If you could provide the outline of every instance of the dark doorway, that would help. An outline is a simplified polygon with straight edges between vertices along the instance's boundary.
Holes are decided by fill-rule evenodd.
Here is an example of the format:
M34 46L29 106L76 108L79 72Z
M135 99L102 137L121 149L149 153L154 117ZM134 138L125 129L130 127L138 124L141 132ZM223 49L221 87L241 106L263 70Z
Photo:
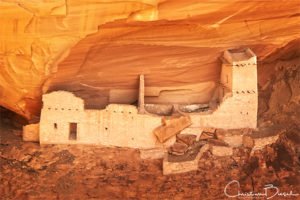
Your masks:
M77 123L70 123L69 126L69 140L76 140L77 138Z

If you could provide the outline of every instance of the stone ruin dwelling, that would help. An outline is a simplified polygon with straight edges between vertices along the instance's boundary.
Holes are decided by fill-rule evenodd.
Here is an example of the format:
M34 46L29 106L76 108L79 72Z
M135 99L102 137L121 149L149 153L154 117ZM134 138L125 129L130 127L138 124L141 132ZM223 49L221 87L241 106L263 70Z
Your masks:
M41 113L39 124L32 124L24 127L24 132L23 139L29 141L38 141L42 144L97 144L109 146L129 147L143 149L165 149L175 142L177 134L201 134L201 129L206 128L236 129L239 128L256 128L257 122L258 97L257 84L257 63L255 54L248 48L243 49L234 49L225 51L221 59L222 63L221 77L217 87L212 98L208 104L196 104L188 105L180 104L172 105L172 116L162 116L170 107L157 104L149 104L145 103L145 89L144 76L140 75L138 106L121 104L110 104L106 108L101 110L91 109L85 109L85 104L84 100L67 91L56 91L43 95L43 107ZM156 110L157 115L151 111Z

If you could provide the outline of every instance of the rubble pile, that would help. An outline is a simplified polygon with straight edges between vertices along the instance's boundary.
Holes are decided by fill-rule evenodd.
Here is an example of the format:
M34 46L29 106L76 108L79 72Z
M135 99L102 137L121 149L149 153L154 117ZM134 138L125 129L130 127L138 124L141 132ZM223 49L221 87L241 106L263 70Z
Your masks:
M193 134L181 134L176 135L176 141L173 145L169 147L163 161L163 174L181 173L196 170L198 170L198 162L201 162L201 157L206 153L216 158L225 157L229 157L238 162L245 161L252 155L256 155L257 152L275 143L278 139L282 131L278 129L272 135L268 129L260 131L260 135L257 135L257 131L249 129L244 129L228 130L208 128L209 129L204 129L199 137Z

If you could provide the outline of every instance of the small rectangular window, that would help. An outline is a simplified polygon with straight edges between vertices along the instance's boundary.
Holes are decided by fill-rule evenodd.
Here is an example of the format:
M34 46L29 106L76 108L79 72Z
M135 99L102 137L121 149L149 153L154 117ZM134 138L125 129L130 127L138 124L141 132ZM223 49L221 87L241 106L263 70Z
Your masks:
M54 123L54 129L57 129L57 123Z

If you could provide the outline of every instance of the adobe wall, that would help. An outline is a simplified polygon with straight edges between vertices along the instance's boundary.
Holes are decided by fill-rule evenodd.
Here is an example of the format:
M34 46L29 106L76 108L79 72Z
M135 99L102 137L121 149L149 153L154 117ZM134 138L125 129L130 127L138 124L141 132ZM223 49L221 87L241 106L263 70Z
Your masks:
M138 114L138 111L136 107L131 105L109 104L105 110L86 110L84 128L85 134L88 136L83 139L84 143L94 142L105 145L110 146L115 146L137 148L146 149L158 147L162 146L152 132L157 127L161 125L161 118L156 116ZM94 140L90 142L90 138L94 138Z
M41 115L40 128L40 144L99 144L109 146L114 146L138 148L150 148L161 147L164 145L170 145L175 141L173 139L164 144L159 143L153 133L152 133L155 128L161 125L161 117L150 115L144 115L138 114L138 109L134 106L130 105L112 104L108 105L104 110L84 110L83 107L84 107L82 99L75 97L73 94L66 92L59 91L44 95L43 101L45 100ZM69 140L69 123L77 123L77 140ZM61 104L57 104L60 100L64 100Z
M84 120L85 113L84 112L84 103L82 99L77 97L71 93L62 91L56 91L58 92L53 92L49 94L43 95L43 106L40 119L40 144L47 144L51 143L55 144L66 143L76 143L76 141L69 141L69 123L71 122L81 124ZM81 126L79 126L78 135L78 140L83 137L81 129L80 131Z
M257 92L257 68L256 61L255 63L252 59L248 61L241 61L233 66L232 67L232 74L233 72L232 81L232 89L234 92L237 91L253 91Z
M245 128L256 128L257 122L257 93L246 93L236 94L236 93L229 97L225 98L218 107L212 114L191 114L192 123L192 127L208 127L228 129Z

